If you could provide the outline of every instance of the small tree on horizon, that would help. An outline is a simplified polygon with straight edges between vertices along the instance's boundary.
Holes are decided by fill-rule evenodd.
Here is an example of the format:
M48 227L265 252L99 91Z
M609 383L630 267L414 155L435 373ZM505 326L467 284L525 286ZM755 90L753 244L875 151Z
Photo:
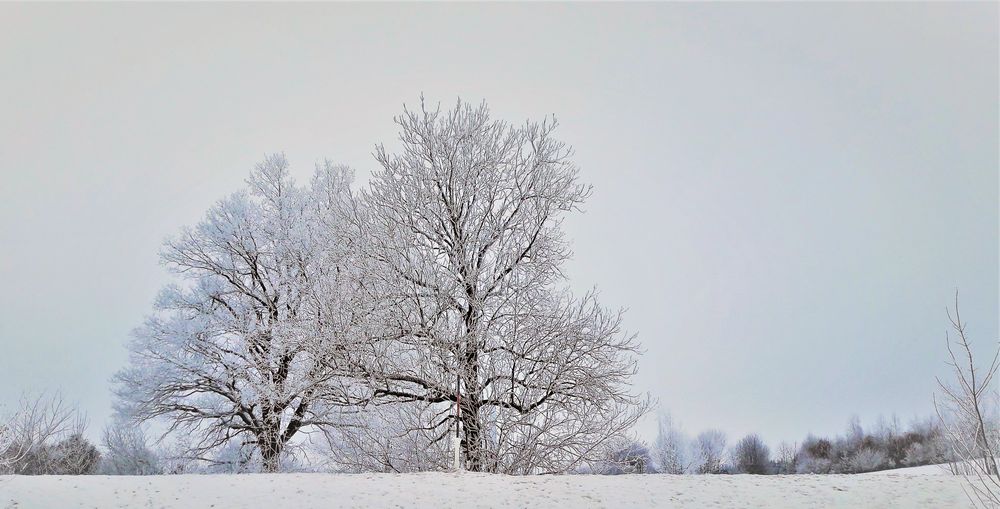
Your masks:
M749 434L739 441L734 448L733 453L733 461L734 465L739 472L751 474L765 474L769 473L770 465L770 453L769 449L760 437L756 434Z

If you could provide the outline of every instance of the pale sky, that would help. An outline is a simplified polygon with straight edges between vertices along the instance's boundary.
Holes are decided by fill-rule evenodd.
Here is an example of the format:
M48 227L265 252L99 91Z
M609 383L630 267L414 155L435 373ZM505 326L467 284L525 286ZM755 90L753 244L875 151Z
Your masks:
M963 314L984 354L998 341L998 3L972 4L369 4L98 4L0 5L0 399L9 406L23 390L59 389L89 413L95 437L111 411L110 376L125 363L125 343L168 277L157 261L161 240L198 220L212 203L239 188L251 167L268 152L284 151L302 180L323 157L352 165L362 186L376 163L370 154L377 141L395 147L393 116L424 93L430 101L487 100L496 116L517 123L555 113L562 124L558 137L575 147L582 178L595 186L585 211L565 222L576 255L567 269L573 289L599 288L604 304L629 308L624 321L645 347L635 389L649 392L692 434L709 426L727 430L731 441L753 430L772 443L841 432L852 413L871 424L878 415L929 416L935 376L944 374L945 308L960 288Z

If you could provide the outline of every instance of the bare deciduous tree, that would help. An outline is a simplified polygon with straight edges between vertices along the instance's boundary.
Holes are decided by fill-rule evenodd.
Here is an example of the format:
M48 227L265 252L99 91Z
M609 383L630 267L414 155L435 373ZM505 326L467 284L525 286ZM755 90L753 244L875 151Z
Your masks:
M713 474L722 472L723 455L726 447L726 436L724 432L716 429L710 429L699 434L697 438L697 451L699 455L696 471L702 474Z
M995 398L993 379L1000 365L1000 349L994 354L990 363L983 368L977 365L966 331L966 325L961 318L956 290L954 310L946 310L954 335L946 334L946 342L953 378L949 383L938 379L941 398L935 396L935 406L939 418L956 456L962 460L962 467L971 488L967 492L974 503L992 507L1000 505L1000 474L998 470L996 424L995 417L991 420L987 415L994 415L990 405L990 397Z
M671 415L667 413L660 416L658 424L658 432L652 448L651 455L661 473L676 474L690 473L694 460L689 453L690 446L689 441L673 422Z
M621 313L603 309L592 292L578 299L556 286L564 280L560 268L571 252L559 226L564 214L580 207L590 190L578 181L569 148L553 138L554 120L515 127L492 119L485 105L474 107L460 102L454 110L407 110L398 119L402 152L393 155L380 145L375 154L383 169L376 173L356 212L356 237L368 240L371 286L381 289L384 316L369 348L368 360L359 367L373 388L373 400L424 404L432 409L420 427L435 440L444 440L456 418L452 408L459 400L463 458L467 469L514 473L561 472L598 457L602 445L624 433L647 408L647 401L628 392L638 347L634 337L622 332Z
M780 474L792 474L796 473L796 467L798 451L798 445L794 443L782 442L778 447L776 454L776 460L779 464Z
M756 434L749 434L739 441L733 449L733 463L737 471L750 474L764 474L768 473L770 461L770 453L769 449L760 437Z

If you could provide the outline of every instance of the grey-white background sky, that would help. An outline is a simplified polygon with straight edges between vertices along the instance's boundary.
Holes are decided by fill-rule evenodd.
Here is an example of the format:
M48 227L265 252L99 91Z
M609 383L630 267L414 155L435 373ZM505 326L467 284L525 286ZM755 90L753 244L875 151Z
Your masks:
M0 402L11 404L22 390L59 389L83 406L98 429L110 412L109 376L125 362L124 343L168 278L156 259L160 241L186 224L193 224L213 202L238 188L251 167L265 152L284 151L301 179L324 157L355 166L361 186L375 164L370 154L376 141L394 146L393 116L424 92L431 101L488 100L496 116L516 122L555 113L562 123L560 138L575 146L583 178L596 186L586 211L565 223L577 253L567 271L576 290L598 286L607 305L628 307L626 322L646 347L635 386L654 395L691 432L715 425L734 435L757 430L771 442L842 430L851 413L870 423L880 414L929 415L935 375L943 374L945 307L958 287L972 334L985 351L998 339L998 4L853 4L322 5L224 4L0 5Z

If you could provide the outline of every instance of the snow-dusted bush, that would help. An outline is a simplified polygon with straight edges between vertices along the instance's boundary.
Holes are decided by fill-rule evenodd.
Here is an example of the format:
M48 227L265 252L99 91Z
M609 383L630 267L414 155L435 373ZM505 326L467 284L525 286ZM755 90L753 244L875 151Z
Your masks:
M796 460L796 468L795 472L801 474L825 474L830 473L833 467L831 460L824 458L817 458L812 456L807 453L800 453Z
M907 448L904 459L904 464L908 466L918 466L932 463L933 462L929 459L934 456L930 444L916 443Z
M48 452L49 460L49 467L47 473L59 475L82 475L95 473L101 459L101 454L95 445L79 434L74 434L52 446Z
M13 473L23 475L82 475L95 473L99 464L101 455L96 447L79 434L74 434L54 444L45 443L35 444L28 448L28 452L14 465Z
M105 453L102 457L101 472L106 475L152 475L161 473L162 469L158 458L148 446L146 434L142 427L134 424L124 419L115 419L104 428L102 438Z
M864 447L856 452L848 461L847 464L850 472L855 473L868 472L881 469L886 465L888 459L886 454L882 451Z
M796 467L795 471L798 473L829 473L833 467L833 462L831 456L833 445L829 440L809 435L802 443L799 451L796 456Z
M652 461L648 447L641 442L624 439L619 439L611 443L606 460L596 463L591 472L604 475L638 474L655 473L655 469L651 468Z
M915 466L931 464L939 464L955 460L950 447L946 440L940 435L935 435L930 437L926 441L911 444L906 451L903 462L907 466Z
M100 455L96 448L83 438L87 423L86 418L73 406L66 404L59 393L47 394L43 393L36 396L23 395L17 408L3 425L4 433L4 447L0 451L0 473L8 473L32 475L45 474L75 474L92 472Z

